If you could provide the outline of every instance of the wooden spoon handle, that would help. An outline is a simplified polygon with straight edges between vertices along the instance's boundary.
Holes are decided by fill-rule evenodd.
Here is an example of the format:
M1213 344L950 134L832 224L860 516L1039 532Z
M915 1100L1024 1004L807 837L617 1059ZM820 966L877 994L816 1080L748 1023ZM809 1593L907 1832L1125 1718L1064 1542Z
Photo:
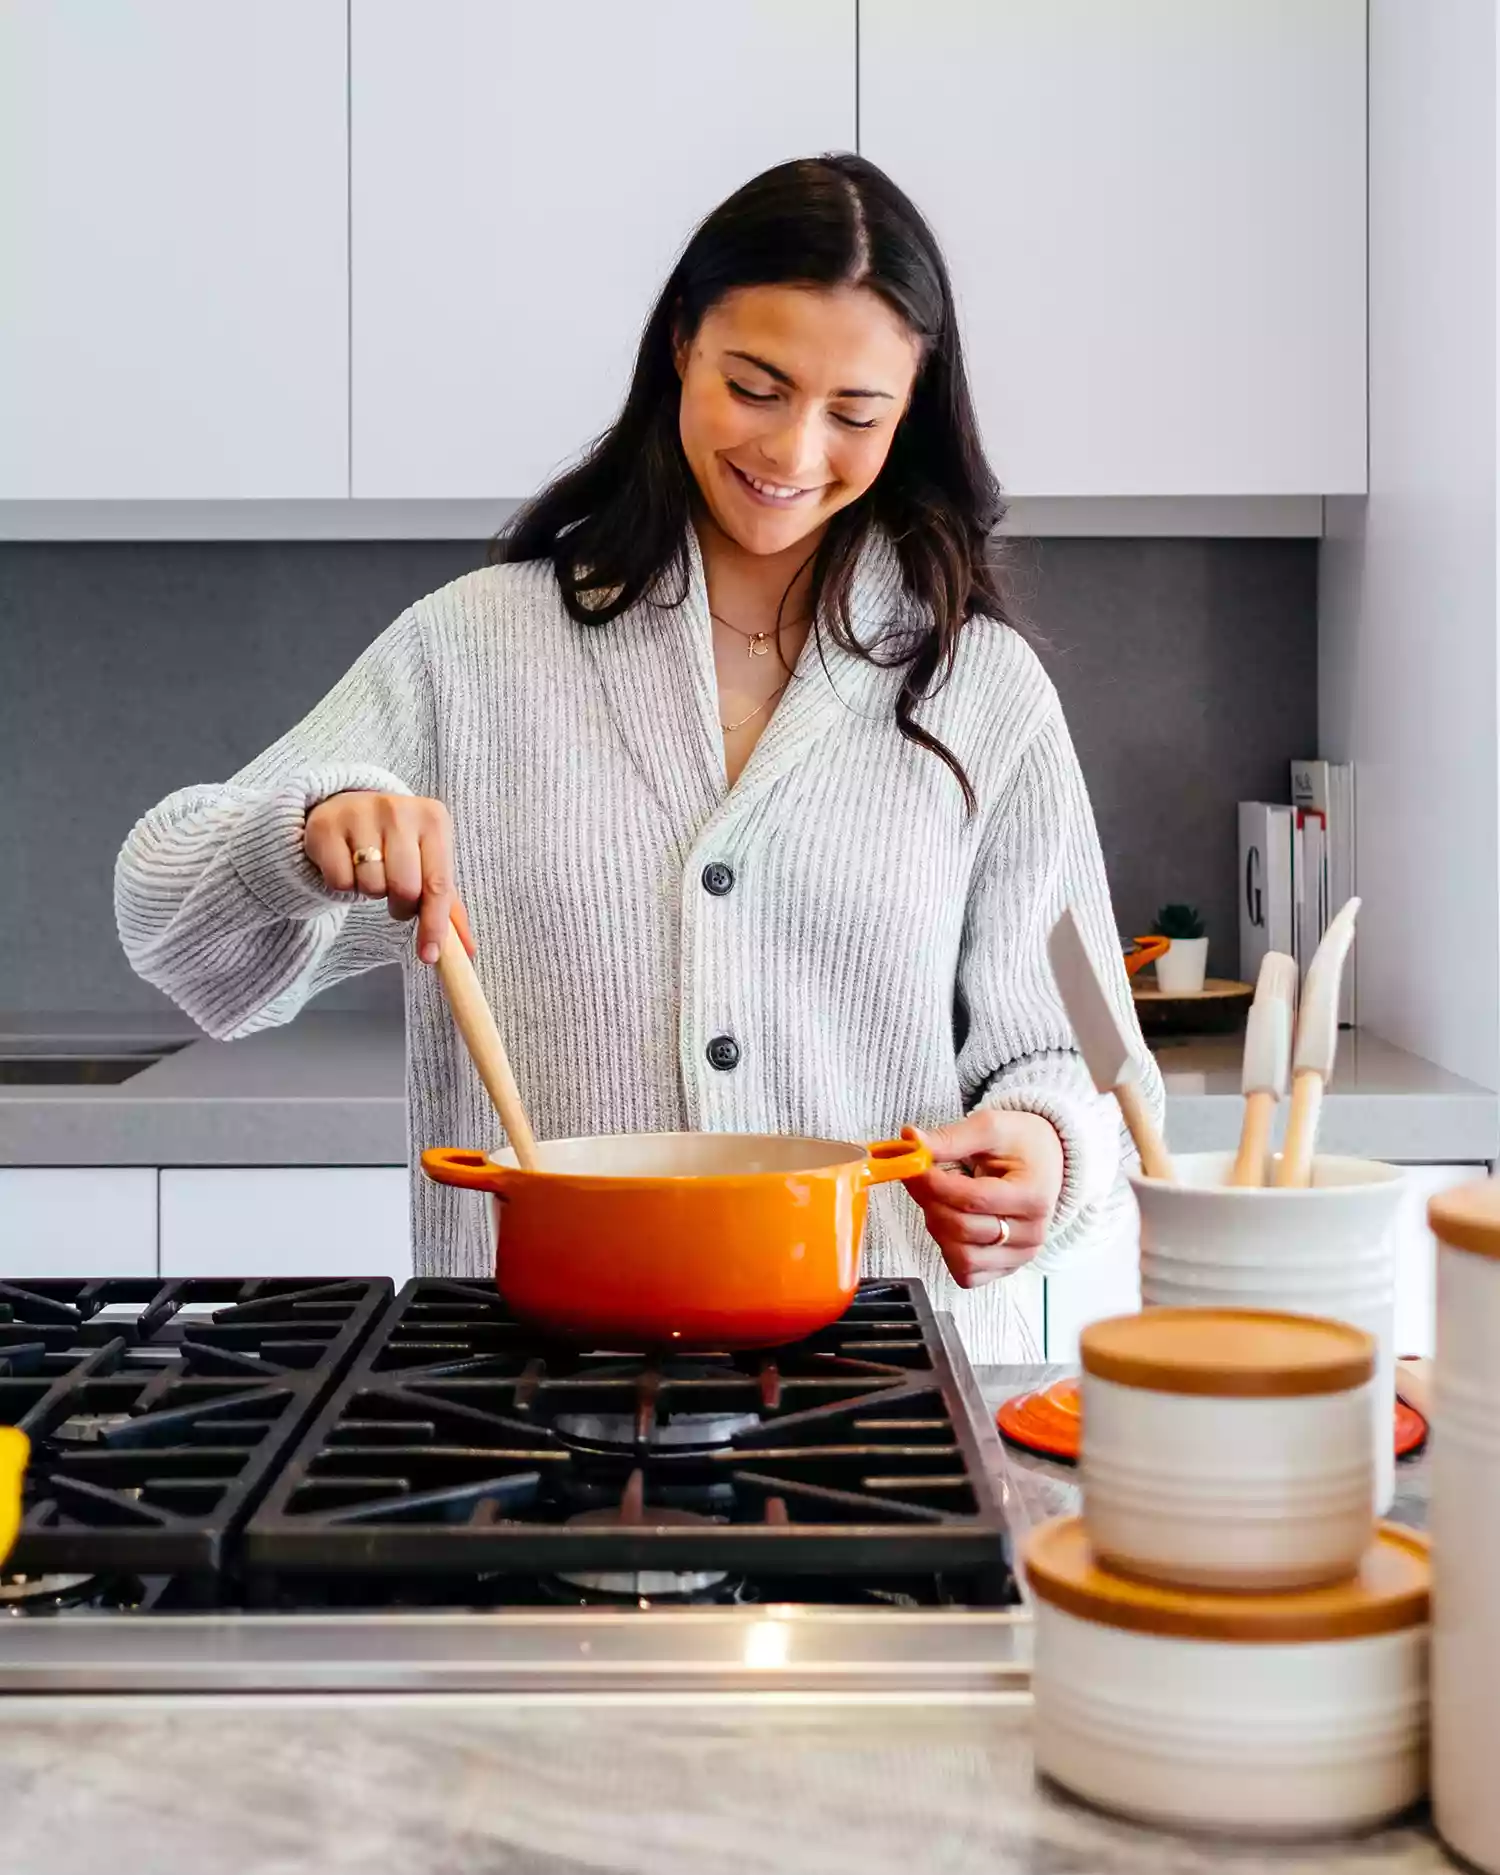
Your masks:
M498 1028L458 932L451 922L443 939L437 968L457 1026L495 1107L506 1134L522 1169L539 1170L538 1148Z
M1140 1157L1142 1169L1146 1176L1169 1182L1175 1182L1175 1172L1165 1145L1155 1126L1137 1083L1128 1081L1115 1087L1114 1093Z
M1238 1152L1228 1182L1231 1187L1261 1187L1264 1183L1265 1165L1269 1147L1275 1107L1275 1095L1267 1090L1257 1090L1246 1096L1246 1107Z
M1287 1131L1281 1158L1276 1169L1274 1185L1284 1188L1306 1187L1311 1184L1314 1153L1324 1085L1323 1076L1315 1069L1303 1069L1294 1074Z

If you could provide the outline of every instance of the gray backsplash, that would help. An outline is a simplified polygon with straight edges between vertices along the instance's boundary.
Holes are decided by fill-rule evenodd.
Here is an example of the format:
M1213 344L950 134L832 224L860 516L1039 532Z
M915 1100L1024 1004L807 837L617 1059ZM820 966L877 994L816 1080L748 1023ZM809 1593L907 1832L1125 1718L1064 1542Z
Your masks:
M224 778L296 721L404 605L478 563L483 551L469 542L0 545L0 737L4 775L0 838L0 1012L123 1011L160 1007L161 998L131 973L117 946L110 893L115 852L134 818L175 787ZM1060 689L1095 804L1123 934L1144 930L1161 900L1182 897L1201 905L1216 943L1210 968L1236 971L1235 802L1246 797L1285 799L1289 758L1314 751L1316 728L1316 543L1301 541L1061 538L1008 544L1023 611ZM329 993L324 1007L396 1007L394 972L378 972Z

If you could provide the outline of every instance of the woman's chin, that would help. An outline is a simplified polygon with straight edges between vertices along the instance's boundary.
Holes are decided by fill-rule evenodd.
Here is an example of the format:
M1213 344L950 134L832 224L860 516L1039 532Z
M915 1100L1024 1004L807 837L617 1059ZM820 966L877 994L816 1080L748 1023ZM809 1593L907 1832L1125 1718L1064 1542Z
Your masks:
M788 551L821 529L827 518L823 504L800 511L794 508L781 512L749 506L741 497L732 503L715 504L714 518L721 530L746 552L760 556L770 556Z

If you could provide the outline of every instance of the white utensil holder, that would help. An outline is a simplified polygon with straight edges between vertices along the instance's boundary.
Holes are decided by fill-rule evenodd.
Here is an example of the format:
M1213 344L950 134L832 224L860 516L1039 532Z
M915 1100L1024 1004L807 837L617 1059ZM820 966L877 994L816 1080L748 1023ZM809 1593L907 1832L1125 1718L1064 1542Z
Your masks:
M1283 1310L1349 1322L1373 1336L1379 1350L1370 1410L1375 1472L1375 1515L1385 1515L1395 1494L1394 1417L1395 1386L1393 1226L1406 1183L1398 1167L1344 1157L1318 1157L1311 1188L1228 1188L1233 1153L1175 1155L1176 1183L1131 1176L1140 1211L1142 1305Z

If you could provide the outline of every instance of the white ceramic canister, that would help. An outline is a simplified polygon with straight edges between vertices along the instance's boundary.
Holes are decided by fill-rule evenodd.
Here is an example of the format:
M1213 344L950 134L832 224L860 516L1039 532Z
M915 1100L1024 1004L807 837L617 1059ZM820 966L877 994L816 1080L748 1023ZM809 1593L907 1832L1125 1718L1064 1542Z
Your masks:
M1175 1154L1173 1184L1132 1175L1141 1221L1141 1290L1143 1307L1243 1308L1293 1312L1349 1322L1372 1336L1379 1347L1375 1386L1371 1393L1371 1434L1375 1463L1375 1512L1384 1515L1395 1494L1394 1222L1405 1188L1400 1168L1354 1158L1318 1157L1310 1188L1231 1188L1226 1185L1234 1154Z
M1433 1409L1430 1525L1433 1541L1434 1589L1432 1714L1434 1815L1440 1834L1460 1855L1488 1875L1500 1875L1500 1770L1496 1763L1500 1733L1500 1181L1489 1181L1438 1195L1428 1205L1429 1222L1438 1237L1436 1370Z
M1352 1583L1259 1597L1169 1589L1108 1574L1092 1558L1081 1518L1041 1524L1025 1544L1025 1571L1035 1603L1034 1745L1037 1770L1092 1804L1158 1826L1285 1839L1336 1834L1374 1826L1415 1804L1425 1790L1429 1562L1424 1538L1383 1524Z
M1374 1456L1369 1431L1377 1347L1372 1337L1348 1324L1286 1313L1156 1308L1090 1325L1080 1339L1082 1422L1080 1465L1084 1517L1093 1553L1112 1571L1183 1586L1254 1592L1301 1588L1350 1578L1373 1537Z

